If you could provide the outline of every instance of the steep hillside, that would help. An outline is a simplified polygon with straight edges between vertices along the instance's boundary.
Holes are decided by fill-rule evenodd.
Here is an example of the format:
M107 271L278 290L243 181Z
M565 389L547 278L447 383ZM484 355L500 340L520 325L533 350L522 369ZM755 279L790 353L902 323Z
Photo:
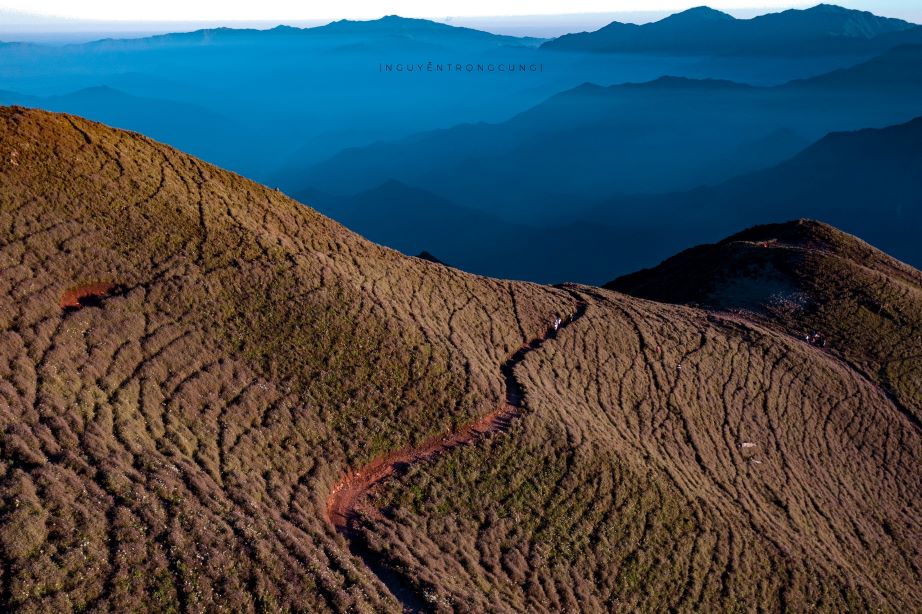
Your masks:
M806 339L839 357L886 390L918 427L922 427L922 276L919 271L893 259L856 238L818 222L805 221L795 224L774 224L756 227L714 244L693 248L663 262L659 266L614 280L606 287L644 298L675 303L693 303L717 309L739 312L779 328L792 336Z
M892 368L883 384L859 361L804 340L763 316L661 304L589 287L546 287L486 279L378 247L284 196L141 137L68 116L3 108L0 118L0 609L27 611L399 611L403 605L424 611L851 610L913 611L920 607L922 455L915 370ZM919 314L918 273L856 243L850 258L863 260L883 288L906 287L899 309ZM819 284L833 269L809 259L800 270ZM855 338L855 347L870 354L885 346Z
M415 578L440 611L870 611L902 611L919 609L920 517L915 508L922 476L915 464L920 455L920 313L919 273L825 226L807 226L811 241L838 241L842 257L868 267L856 282L864 295L818 308L821 316L790 320L795 333L751 314L649 303L609 291L574 288L589 302L587 313L524 363L519 372L531 412L504 437L448 454L437 463L415 466L405 478L380 491L365 513L368 540ZM715 271L686 257L687 266L671 276L638 276L661 289L707 287ZM800 275L820 287L847 283L856 266L846 271L817 257L800 260ZM830 340L827 346L802 338L823 317L834 318L835 312L866 328L852 331L848 353L836 349L841 337L832 327L817 328ZM793 224L743 233L746 240L805 240L804 225ZM888 302L889 317L860 314L869 298ZM753 290L742 281L725 288L726 301L747 299ZM871 364L887 360L887 385L881 385ZM716 253L715 267L729 258ZM814 298L844 300L841 295Z
M499 365L507 354L546 328L554 313L571 309L572 299L560 291L478 278L372 245L292 200L146 139L71 117L17 109L0 111L0 345L0 397L2 608L32 611L104 610L201 611L215 608L312 611L386 608L391 598L351 555L324 518L325 496L349 466L484 414L504 397Z

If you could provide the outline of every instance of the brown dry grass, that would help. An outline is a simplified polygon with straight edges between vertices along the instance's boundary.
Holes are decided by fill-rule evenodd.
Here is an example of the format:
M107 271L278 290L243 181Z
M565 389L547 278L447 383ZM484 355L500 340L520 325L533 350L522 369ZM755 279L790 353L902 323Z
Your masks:
M388 512L385 520L365 523L368 540L417 580L438 610L483 611L914 611L922 604L920 585L920 432L878 387L835 357L758 324L686 308L644 303L611 292L582 290L592 298L587 315L523 364L521 371L531 413L505 437L452 454L435 463L419 466L378 495L376 505Z
M698 304L756 320L799 339L818 331L826 341L826 350L884 389L901 409L922 427L922 273L880 252L862 241L821 223L803 220L796 223L767 225L749 229L717 244L697 247L675 256L654 269L629 275L610 283L611 288L646 298L676 303ZM748 293L739 291L744 287L756 290Z
M396 606L381 585L355 560L323 518L326 494L346 468L484 413L500 399L504 385L495 367L504 355L545 328L551 315L572 303L564 292L480 278L378 248L286 197L140 137L62 115L4 108L0 113L0 297L0 550L4 558L0 598L5 607L24 611L143 610L159 611L388 609ZM64 290L103 278L125 289L95 306L64 314L58 305Z
M3 108L0 121L0 608L23 611L394 611L400 606L324 519L327 496L341 476L378 456L464 425L493 410L506 392L499 366L510 353L545 329L553 313L570 313L575 300L568 291L480 278L374 246L312 211L274 192L140 137L72 117ZM922 489L917 364L905 326L920 314L915 273L873 252L842 256L891 266L867 266L872 299L880 287L905 289L878 311L901 317L890 329L871 317L848 351L806 345L781 321L755 311L717 312L653 303L603 290L571 287L589 303L587 313L521 362L514 371L526 394L527 414L507 431L417 465L375 492L361 527L372 548L438 609L472 611L606 611L919 610L922 533L918 511ZM66 314L59 306L63 292L101 279L120 286L117 295ZM853 278L824 260L806 259L795 268L813 280ZM850 308L824 314L820 304L809 317L843 318Z

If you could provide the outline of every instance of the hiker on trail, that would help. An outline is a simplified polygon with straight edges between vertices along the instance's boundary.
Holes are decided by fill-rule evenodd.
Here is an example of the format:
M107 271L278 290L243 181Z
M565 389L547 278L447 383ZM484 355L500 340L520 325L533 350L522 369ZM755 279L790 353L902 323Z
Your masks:
M560 326L562 322L561 318L558 316L556 316L554 321L553 326L555 332L558 331Z

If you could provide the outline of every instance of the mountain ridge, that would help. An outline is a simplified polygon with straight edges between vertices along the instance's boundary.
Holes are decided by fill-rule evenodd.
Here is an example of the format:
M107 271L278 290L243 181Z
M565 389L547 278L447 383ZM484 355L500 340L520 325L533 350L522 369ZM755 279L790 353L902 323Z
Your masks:
M144 37L123 39L109 38L69 45L73 47L141 46L168 45L173 43L204 44L229 43L252 43L280 36L286 44L301 41L308 43L322 37L345 34L356 35L382 34L412 38L420 35L443 34L467 40L493 41L504 44L517 44L535 46L545 39L496 34L472 28L452 25L426 19L401 17L397 15L388 15L374 20L337 20L318 26L300 27L281 24L267 29L225 27L207 28L184 32L161 34Z
M764 54L772 55L881 51L899 42L922 42L922 26L898 19L879 17L869 12L847 9L834 5L821 4L807 9L793 9L761 15L748 19L739 19L708 7L698 7L674 14L655 22L639 25L614 22L596 31L564 35L542 44L542 48L553 51L620 52L658 52Z
M744 311L777 326L792 336L805 336L806 340L839 355L890 394L902 413L918 432L922 433L922 390L890 381L895 368L911 371L910 380L922 378L922 363L912 358L922 345L904 336L905 331L922 328L922 315L912 304L922 296L922 273L885 254L861 240L814 220L801 220L793 224L767 224L751 228L709 245L697 246L673 256L657 266L612 280L606 287L640 297L669 302L694 303L722 311ZM827 278L818 280L804 271L823 269Z
M922 94L922 45L899 47L847 69L825 76L768 87L737 84L723 80L694 80L673 76L639 84L583 85L554 95L500 123L460 124L446 129L424 132L396 141L384 141L342 151L326 160L278 179L284 189L297 194L308 186L331 194L365 190L392 179L429 191L463 206L497 211L509 221L543 221L554 215L554 201L585 202L604 194L680 191L728 180L734 175L759 168L727 164L728 155L740 162L756 158L739 149L785 130L803 140L811 143L831 131L883 126L907 121L918 114L918 96ZM781 149L772 157L757 160L761 166L776 164L797 152ZM519 170L524 164L532 171L527 181ZM682 144L696 142L693 153Z
M922 185L917 177L922 147L922 116L901 124L884 127L830 133L779 164L733 178L725 182L680 193L629 197L598 205L589 218L605 224L618 224L615 218L606 212L637 208L650 212L651 219L665 217L690 227L701 226L704 219L716 220L721 233L737 227L797 216L824 219L849 232L861 232L873 245L887 245L889 254L915 265L922 263L922 255L914 238L914 228L921 224L918 198Z

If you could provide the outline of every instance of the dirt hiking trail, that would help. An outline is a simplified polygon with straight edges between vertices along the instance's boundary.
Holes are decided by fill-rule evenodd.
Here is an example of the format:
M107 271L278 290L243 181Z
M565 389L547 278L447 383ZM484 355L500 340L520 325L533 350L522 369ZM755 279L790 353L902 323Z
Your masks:
M522 387L515 375L515 369L529 353L541 348L543 344L585 314L589 304L574 290L566 289L575 299L574 311L562 319L556 328L552 323L545 332L521 347L499 366L505 385L505 400L492 412L451 432L435 435L414 446L410 446L374 459L367 464L347 474L334 486L327 500L327 521L346 539L353 554L359 557L390 591L401 604L405 613L429 612L432 608L418 592L414 586L383 562L377 553L369 548L357 526L358 519L357 506L369 490L384 481L409 469L412 465L433 459L459 446L469 444L490 433L504 432L509 429L513 420L522 416L527 408Z

